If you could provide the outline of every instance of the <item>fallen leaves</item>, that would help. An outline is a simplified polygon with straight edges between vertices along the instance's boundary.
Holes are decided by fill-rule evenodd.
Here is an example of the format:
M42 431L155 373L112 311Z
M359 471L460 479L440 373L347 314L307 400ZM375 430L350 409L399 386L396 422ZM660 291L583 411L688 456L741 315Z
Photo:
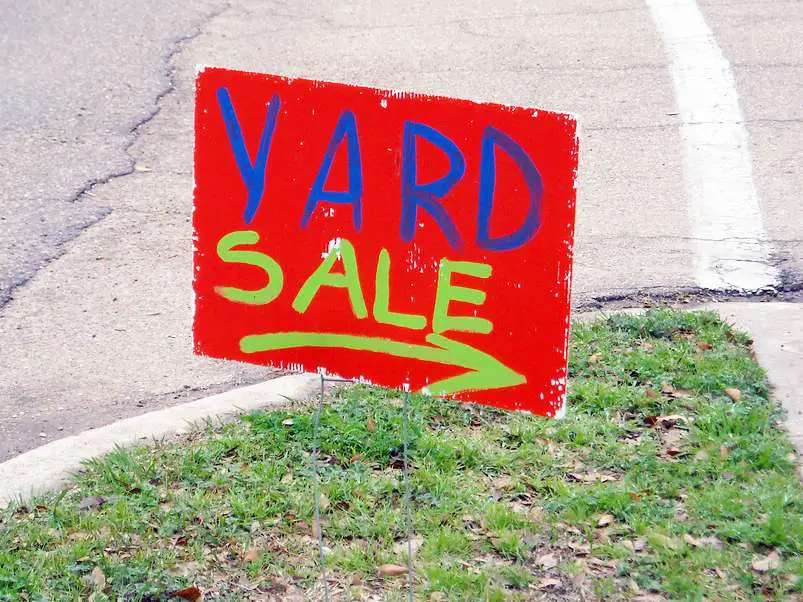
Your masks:
M773 550L770 554L756 559L752 562L751 566L753 570L759 573L764 573L779 568L780 564L780 556L777 551Z
M408 571L408 567L406 566L395 564L384 564L377 567L377 572L380 577L397 577L402 575L406 575Z
M555 555L551 553L548 553L541 556L537 559L537 563L542 569L547 570L557 567L558 561Z
M95 566L91 573L91 578L95 586L98 590L102 590L106 587L107 581L104 573L100 567Z
M700 538L695 538L688 534L684 534L683 539L686 543L694 547L700 548L705 547L711 547L720 551L723 547L723 542L716 537L712 536L708 536Z
M605 474L599 474L595 471L591 471L587 473L580 473L576 472L568 473L567 476L575 481L584 483L607 482L613 482L618 480L619 477Z
M81 499L78 505L78 511L86 511L94 509L99 508L106 504L108 501L107 499L101 496L89 496Z
M194 585L174 592L169 595L191 602L202 602L204 599L204 592L198 587Z
M611 524L615 520L613 515L609 514L602 514L598 519L596 525L599 529L607 526Z
M741 400L742 394L741 390L737 388L733 387L727 387L723 389L725 393L732 401L737 402Z

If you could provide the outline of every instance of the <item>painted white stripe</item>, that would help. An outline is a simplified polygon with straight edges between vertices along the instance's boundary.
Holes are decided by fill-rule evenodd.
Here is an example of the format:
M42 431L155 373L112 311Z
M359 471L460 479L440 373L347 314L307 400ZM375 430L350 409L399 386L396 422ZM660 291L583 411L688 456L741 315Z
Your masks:
M778 285L778 270L771 265L771 248L764 231L758 197L753 178L747 135L731 68L717 44L695 0L645 0L667 49L681 123L680 131L684 149L684 174L694 237L697 243L695 274L698 285L708 289L757 290Z

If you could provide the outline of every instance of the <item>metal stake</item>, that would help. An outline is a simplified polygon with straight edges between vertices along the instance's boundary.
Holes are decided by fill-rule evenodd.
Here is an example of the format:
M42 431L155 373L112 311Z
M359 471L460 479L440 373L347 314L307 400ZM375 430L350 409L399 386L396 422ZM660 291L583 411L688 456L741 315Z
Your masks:
M413 602L414 598L414 572L412 542L412 534L413 530L412 523L411 496L411 485L409 471L408 445L409 437L409 392L405 391L404 397L403 418L403 458L405 489L406 535L407 535L408 563L408 602Z
M324 602L329 602L329 589L326 571L322 527L320 515L321 499L321 489L318 468L319 442L318 440L320 424L324 403L324 389L325 379L323 374L321 374L320 396L317 410L315 415L313 441L313 452L312 456L313 466L314 500L315 529L318 542L321 576L323 581L324 597Z

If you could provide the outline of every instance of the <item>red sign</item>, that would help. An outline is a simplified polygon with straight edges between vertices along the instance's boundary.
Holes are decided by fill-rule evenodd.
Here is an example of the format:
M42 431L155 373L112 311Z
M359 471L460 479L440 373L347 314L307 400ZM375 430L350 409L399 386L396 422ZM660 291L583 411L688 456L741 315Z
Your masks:
M197 76L195 171L195 351L203 355L293 369L316 371L507 408L553 415L565 404L577 151L576 124L571 116L538 110L208 68Z

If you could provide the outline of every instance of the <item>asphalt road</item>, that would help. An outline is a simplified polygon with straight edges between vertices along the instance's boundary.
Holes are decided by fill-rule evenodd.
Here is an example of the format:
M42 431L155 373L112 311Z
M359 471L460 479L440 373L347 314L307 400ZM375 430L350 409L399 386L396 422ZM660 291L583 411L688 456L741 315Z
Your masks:
M800 206L803 124L803 12L800 1L548 0L535 3L506 0L449 3L240 1L112 3L107 0L15 3L0 2L0 208L0 460L63 435L264 377L264 370L192 357L190 334L191 305L192 87L196 64L215 65L569 111L579 116L582 127L574 298L575 307L634 295L731 288L799 290L803 272L803 221Z

